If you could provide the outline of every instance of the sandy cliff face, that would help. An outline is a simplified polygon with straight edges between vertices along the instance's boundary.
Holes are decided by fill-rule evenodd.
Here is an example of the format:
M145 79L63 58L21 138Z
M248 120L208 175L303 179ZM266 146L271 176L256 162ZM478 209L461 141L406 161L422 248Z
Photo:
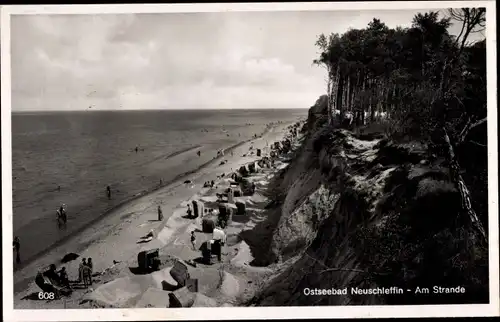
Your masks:
M282 200L276 210L280 215L271 243L273 255L278 263L293 258L251 301L256 305L436 304L443 303L480 303L488 300L487 248L476 240L474 233L461 218L459 194L450 179L443 159L430 161L427 147L417 142L399 144L369 135L360 136L348 131L326 127L324 121L326 117L326 99L320 98L310 110L306 136L288 168L282 173L278 187ZM424 297L406 290L418 287L431 288L436 285L446 287L464 286L467 290L465 294L454 295L430 294ZM351 290L356 287L365 289L397 287L406 289L403 295L355 295ZM347 288L347 295L335 296L308 296L303 293L306 288L312 289Z

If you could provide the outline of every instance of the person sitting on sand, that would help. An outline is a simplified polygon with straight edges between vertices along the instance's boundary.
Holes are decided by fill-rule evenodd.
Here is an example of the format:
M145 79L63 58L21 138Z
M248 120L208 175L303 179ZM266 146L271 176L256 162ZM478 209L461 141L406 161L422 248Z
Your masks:
M189 218L193 217L192 216L192 211L190 206L188 203L187 216Z
M55 264L51 264L49 267L49 268L44 274L51 282L53 284L57 286L57 285L61 285L61 281L58 272L57 274L56 266Z
M68 275L65 267L63 266L59 271L58 273L61 285L65 286L69 288L70 288L70 285Z
M163 216L161 206L162 205L158 205L158 221L162 221L163 220Z
M194 251L195 250L196 252L196 240L195 231L192 231L191 234L191 243Z

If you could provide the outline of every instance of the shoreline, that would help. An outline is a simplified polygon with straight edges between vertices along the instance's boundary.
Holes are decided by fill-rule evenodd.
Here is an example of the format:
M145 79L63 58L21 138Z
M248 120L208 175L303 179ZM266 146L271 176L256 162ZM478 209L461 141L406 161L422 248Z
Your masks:
M169 192L183 185L183 180L190 176L200 172L204 169L225 158L231 152L245 144L262 138L273 130L281 127L285 127L296 122L283 122L285 123L268 124L263 132L258 135L249 139L241 141L226 148L222 148L226 154L215 157L193 169L182 173L160 186L145 190L125 200L105 211L99 216L78 229L72 234L64 237L44 250L23 263L23 265L13 272L15 277L16 272L20 275L25 275L14 282L13 289L15 295L21 293L27 289L33 280L34 274L23 274L23 270L27 270L35 263L43 259L45 255L53 253L57 254L59 249L69 245L71 242L81 240L85 233L97 228L104 228L102 234L109 234L123 222L117 222L100 227L96 227L106 220L112 220L114 214L131 205L138 200L162 191ZM79 252L88 248L98 240L91 240L75 246L79 249L73 249L73 252ZM59 254L61 258L66 254Z

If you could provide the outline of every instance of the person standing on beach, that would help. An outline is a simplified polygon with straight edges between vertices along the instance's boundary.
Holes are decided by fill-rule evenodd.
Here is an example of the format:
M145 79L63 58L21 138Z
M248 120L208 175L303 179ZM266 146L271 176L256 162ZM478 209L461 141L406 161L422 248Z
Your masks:
M14 240L13 241L13 248L16 254L16 262L18 265L21 261L20 256L20 240L18 236L15 236Z
M108 185L106 189L107 193L108 200L112 199L111 198L111 189L109 185Z
M60 208L61 217L63 221L63 222L65 225L67 221L66 206L65 204L62 204Z
M188 218L191 218L192 216L192 211L190 205L188 204L187 214Z
M196 240L195 231L192 231L191 234L191 243L194 251L196 251Z
M136 146L135 149L136 155L138 152L138 146Z
M87 259L83 258L79 266L79 282L82 283L83 281L84 286L87 287L85 278L84 273L84 267L87 265L86 260Z
M198 151L197 154L200 158L201 156L201 151Z
M66 224L67 220L65 205L63 203L59 208L56 213L57 213L57 218L59 227L61 227L62 224Z
M87 280L89 285L92 285L92 279L93 267L92 258L89 257L87 260L86 273Z
M162 221L163 220L163 216L161 206L162 205L158 205L158 221Z

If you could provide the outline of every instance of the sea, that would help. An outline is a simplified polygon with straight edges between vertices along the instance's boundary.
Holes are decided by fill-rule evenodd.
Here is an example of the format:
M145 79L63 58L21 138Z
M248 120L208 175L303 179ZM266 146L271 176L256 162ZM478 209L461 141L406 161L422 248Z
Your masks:
M202 167L216 156L218 150L232 147L263 133L269 123L292 123L307 115L307 110L297 109L277 109L272 110L256 109L252 110L156 110L144 111L90 111L12 113L13 232L21 241L21 263L14 266L16 271L41 256L52 248L76 235L86 227L96 223L112 209L139 195L152 191ZM66 204L68 220L66 227L59 227L56 220L56 211L61 204ZM111 188L111 199L105 194L108 184Z

